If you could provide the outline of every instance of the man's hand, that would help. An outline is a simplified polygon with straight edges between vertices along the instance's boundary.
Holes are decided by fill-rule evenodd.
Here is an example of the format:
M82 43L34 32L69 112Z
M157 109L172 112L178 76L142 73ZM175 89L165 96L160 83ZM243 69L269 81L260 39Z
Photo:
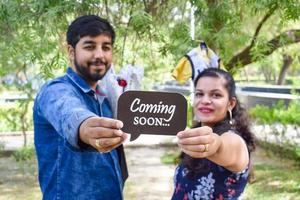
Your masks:
M123 124L121 121L109 118L101 117L91 117L82 122L79 129L79 137L81 141L92 146L96 149L101 152L108 152L122 144L126 139L128 136L127 134L120 130L123 126Z

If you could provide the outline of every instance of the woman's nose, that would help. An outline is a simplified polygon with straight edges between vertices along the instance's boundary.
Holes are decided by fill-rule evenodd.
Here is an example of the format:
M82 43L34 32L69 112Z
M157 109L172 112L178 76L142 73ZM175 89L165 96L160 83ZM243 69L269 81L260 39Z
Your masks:
M204 95L201 100L202 103L205 104L210 104L211 102L211 100L209 96L205 95Z

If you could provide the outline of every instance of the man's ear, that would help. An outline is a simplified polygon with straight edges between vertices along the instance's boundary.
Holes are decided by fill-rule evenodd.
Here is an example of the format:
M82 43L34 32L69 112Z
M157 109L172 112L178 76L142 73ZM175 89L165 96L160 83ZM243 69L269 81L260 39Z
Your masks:
M68 56L70 61L74 61L75 59L75 49L70 45L68 45Z

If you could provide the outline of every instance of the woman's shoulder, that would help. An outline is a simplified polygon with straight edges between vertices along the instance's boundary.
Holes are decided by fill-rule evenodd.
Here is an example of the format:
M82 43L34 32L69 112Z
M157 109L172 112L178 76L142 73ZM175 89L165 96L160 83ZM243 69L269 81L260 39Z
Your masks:
M240 142L241 140L244 141L244 140L240 133L237 131L233 129L229 129L231 130L228 130L220 134L222 137L227 137L233 140L235 140L231 142L237 141L235 142Z

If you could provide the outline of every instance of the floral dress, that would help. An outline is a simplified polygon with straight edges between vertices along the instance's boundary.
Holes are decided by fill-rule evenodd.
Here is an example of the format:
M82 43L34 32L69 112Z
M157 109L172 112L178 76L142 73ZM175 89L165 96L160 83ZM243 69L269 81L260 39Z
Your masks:
M246 185L249 174L249 167L243 171L238 173L234 173L206 159L209 165L209 170L205 172L198 173L196 177L192 179L187 178L188 169L184 166L180 165L176 168L174 178L175 189L173 195L172 200L208 200L212 199L217 200L223 200L228 199L232 200L237 199L241 199L242 194Z

